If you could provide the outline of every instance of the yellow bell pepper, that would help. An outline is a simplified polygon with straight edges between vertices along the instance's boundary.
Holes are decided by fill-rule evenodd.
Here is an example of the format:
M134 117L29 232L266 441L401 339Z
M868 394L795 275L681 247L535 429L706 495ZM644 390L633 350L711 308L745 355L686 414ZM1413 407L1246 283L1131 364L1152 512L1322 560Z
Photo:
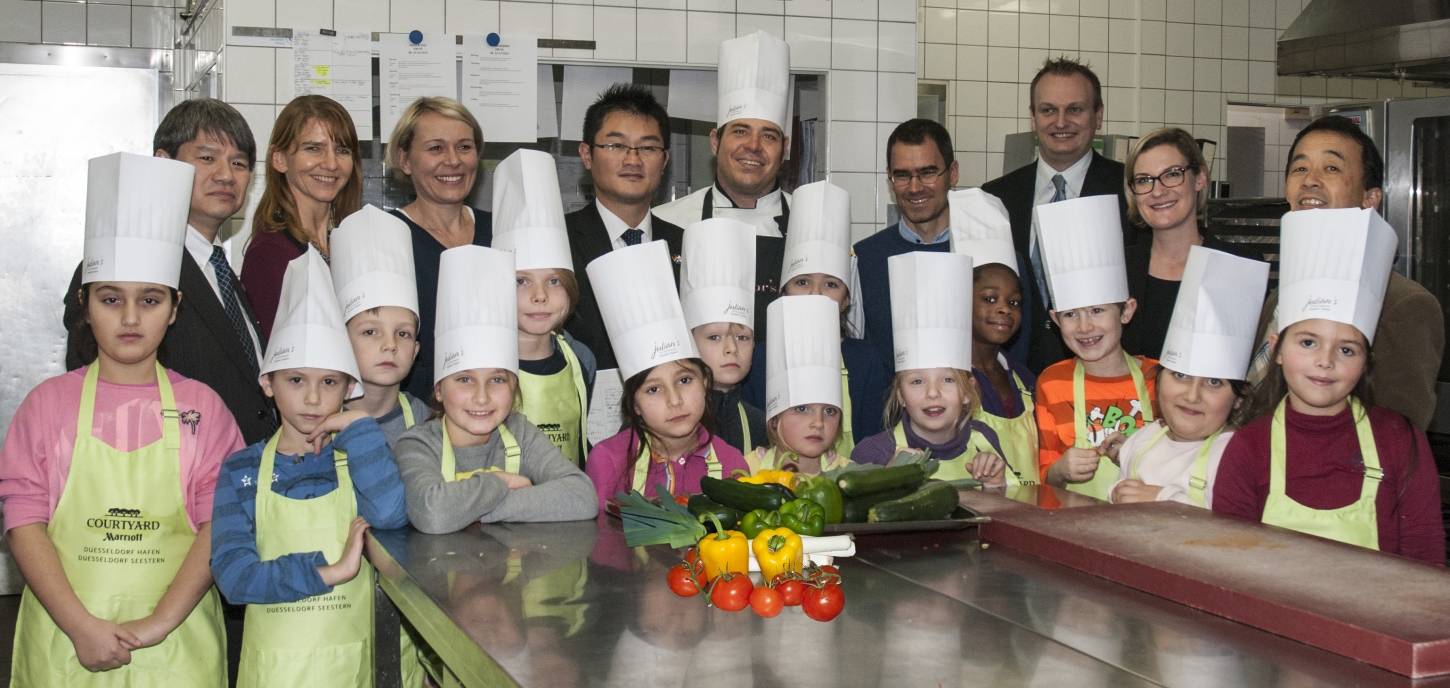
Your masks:
M788 488L794 488L794 484L798 474L792 471L768 469L759 471L752 475L739 478L739 481L757 485L769 483L773 483L780 484Z
M763 580L769 583L782 573L803 571L803 551L801 537L788 528L774 528L765 530L758 534L752 543L753 552L761 570Z
M699 558L704 565L706 578L712 580L726 572L747 574L749 564L749 540L740 531L726 530L719 527L719 522L712 516L711 520L716 523L717 532L698 541Z

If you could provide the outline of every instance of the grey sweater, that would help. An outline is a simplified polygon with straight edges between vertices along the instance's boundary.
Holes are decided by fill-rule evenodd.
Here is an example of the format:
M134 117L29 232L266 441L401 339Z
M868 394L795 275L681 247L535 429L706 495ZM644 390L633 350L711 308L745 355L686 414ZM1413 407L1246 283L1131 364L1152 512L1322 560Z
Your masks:
M396 450L399 439L410 428L406 427L401 404L394 407L391 411L376 419L387 440L390 449ZM432 411L424 401L406 392L402 392L412 410L414 419L416 425L422 425L429 417Z
M521 448L520 473L531 480L534 486L510 490L501 478L481 473L460 481L444 482L441 470L442 443L441 418L415 426L400 438L394 451L404 485L409 519L419 531L435 534L456 532L474 522L546 522L590 519L597 514L597 499L591 481L577 466L565 459L547 437L517 410L504 421ZM456 471L505 467L505 454L500 434L496 432L484 445L455 448Z

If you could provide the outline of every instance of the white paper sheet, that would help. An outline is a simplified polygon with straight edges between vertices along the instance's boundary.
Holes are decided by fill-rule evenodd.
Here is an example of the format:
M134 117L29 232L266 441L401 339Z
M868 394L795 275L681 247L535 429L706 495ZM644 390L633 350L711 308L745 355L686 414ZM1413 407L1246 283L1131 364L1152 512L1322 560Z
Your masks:
M360 141L371 141L374 135L372 117L371 38L368 32L345 32L330 36L309 30L293 29L293 74L295 94L299 96L312 94L326 96L338 102L350 113Z
M434 96L458 97L456 54L456 43L453 35L441 33L425 34L423 42L417 45L410 44L407 34L390 34L380 34L378 46L380 65L380 113L381 141L386 143L403 110L419 97Z
M489 142L511 142L534 143L537 138L537 56L537 35L511 33L496 46L490 46L483 35L471 34L463 36L462 101L473 113L483 127L485 140Z
M621 405L623 386L617 367L596 371L592 394L589 405L587 437L591 445L597 445L620 431L622 426Z
M583 134L583 120L586 109L598 98L599 94L615 83L630 83L633 77L631 67L609 67L571 66L564 67L563 95L561 119L561 138L570 141L581 141Z
M536 113L538 118L536 133L537 138L542 139L559 137L559 119L554 84L552 65L540 64L537 68L537 109Z
M671 117L714 123L718 115L717 108L718 99L717 72L712 70L671 70L669 80L669 93L667 109Z

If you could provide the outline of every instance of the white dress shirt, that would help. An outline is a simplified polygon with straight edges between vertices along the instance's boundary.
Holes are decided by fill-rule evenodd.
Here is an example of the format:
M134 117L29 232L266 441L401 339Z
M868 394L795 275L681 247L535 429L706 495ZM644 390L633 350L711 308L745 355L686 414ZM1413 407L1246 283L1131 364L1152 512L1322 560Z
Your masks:
M220 289L216 272L210 261L214 246L218 242L210 242L193 227L188 226L185 241L185 248L202 272L209 284L218 303L222 305ZM261 356L264 352L254 325L249 319L246 324L249 335L252 339L254 349L258 356L258 369L262 364ZM237 298L244 298L242 294L238 293ZM237 285L240 289L240 279ZM225 304L221 306L225 311Z
M643 220L638 227L632 227L621 219L596 199L595 206L603 222L613 248L623 248L628 245L623 238L623 233L630 229L640 229L643 233L642 243L652 242L652 213L646 212Z
M1054 175L1061 174L1067 183L1065 191L1067 200L1079 198L1092 157L1092 150L1085 155L1066 169L1060 172L1052 167L1041 158L1037 160L1034 206L1051 202L1056 192L1052 179Z

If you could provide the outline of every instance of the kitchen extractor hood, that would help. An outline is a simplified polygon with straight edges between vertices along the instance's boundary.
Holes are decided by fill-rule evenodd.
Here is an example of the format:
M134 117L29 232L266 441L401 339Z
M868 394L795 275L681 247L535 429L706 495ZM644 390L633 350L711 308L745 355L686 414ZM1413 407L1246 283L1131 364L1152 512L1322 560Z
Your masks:
M1402 78L1424 81L1450 82L1450 0L1312 0L1279 39L1277 45L1278 71L1280 75L1319 75Z

